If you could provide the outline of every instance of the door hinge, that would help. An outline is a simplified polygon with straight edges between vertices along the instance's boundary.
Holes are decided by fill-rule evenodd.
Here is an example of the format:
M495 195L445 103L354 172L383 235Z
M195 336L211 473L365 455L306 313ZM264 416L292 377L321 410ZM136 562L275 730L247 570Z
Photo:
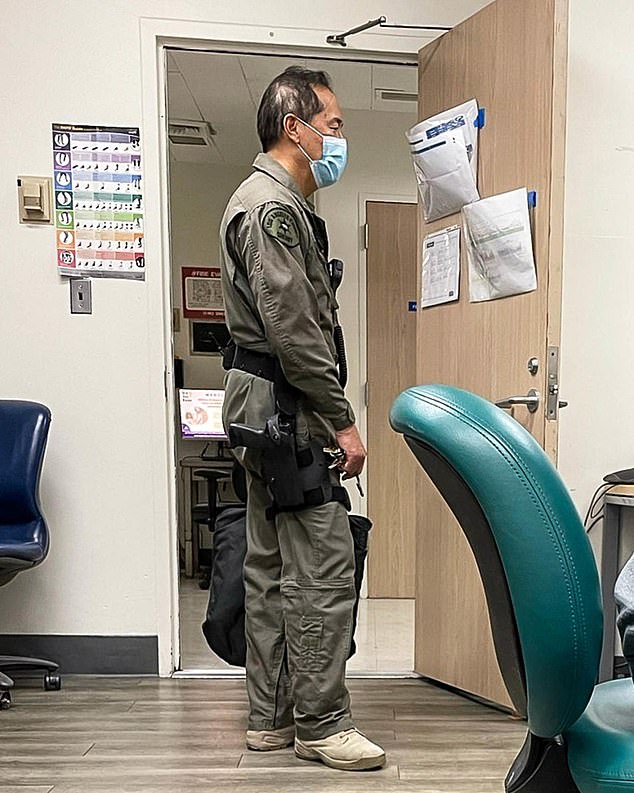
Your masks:
M549 346L547 350L547 386L546 409L546 419L549 421L557 421L559 409L566 407L568 403L559 399L559 348L556 346Z
M171 376L167 368L168 367L164 367L164 397L167 402L168 398L169 388L168 384L171 383Z
M369 226L367 222L362 225L361 230L362 250L368 250L369 246Z
M364 385L363 394L363 398L365 407L368 407L369 401L369 383L367 380Z

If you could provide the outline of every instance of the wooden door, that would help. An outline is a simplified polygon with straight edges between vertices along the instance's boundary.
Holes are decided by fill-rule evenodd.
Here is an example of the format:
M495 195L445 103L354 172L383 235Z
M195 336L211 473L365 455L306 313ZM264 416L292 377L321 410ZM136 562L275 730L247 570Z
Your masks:
M544 395L547 390L547 347L559 344L565 118L565 70L567 25L565 0L498 0L419 52L419 118L426 118L474 97L486 111L486 123L479 136L478 187L482 198L521 187L537 191L537 206L531 212L538 287L535 292L483 303L469 303L466 259L463 251L459 302L422 310L418 317L417 374L420 383L439 382L463 387L494 401L536 389L542 397L538 411L531 414L524 406L515 408L513 414L556 459L557 422L545 420ZM452 515L424 476L419 477L419 526L417 551L416 671L498 703L510 704L494 654L483 591L473 556ZM460 222L459 214L426 225L420 212L419 239L429 232ZM538 374L530 374L528 360L535 357L539 362Z
M415 460L400 438L390 428L388 418L391 404L399 392L416 383L416 313L408 310L408 301L416 301L417 289L416 243L417 227L417 209L415 204L378 202L367 202L366 217L368 226L367 281L368 473L368 513L373 522L368 562L368 593L370 597L393 598L414 598L415 587L415 491L418 472Z

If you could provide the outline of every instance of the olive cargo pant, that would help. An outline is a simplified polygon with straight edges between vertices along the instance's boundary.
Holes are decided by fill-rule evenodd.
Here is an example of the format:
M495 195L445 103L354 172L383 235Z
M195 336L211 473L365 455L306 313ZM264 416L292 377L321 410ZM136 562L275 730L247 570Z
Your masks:
M271 502L261 471L261 451L240 449L237 456L247 471L247 551L244 569L246 594L247 688L250 706L249 729L258 730L280 728L295 722L298 737L305 740L318 739L351 727L350 702L345 683L345 666L350 648L353 608L355 603L353 542L346 510L341 504L334 502L292 513L280 513L271 521L264 515ZM236 421L260 428L274 410L271 383L244 373L231 371L227 377L224 416L226 424Z

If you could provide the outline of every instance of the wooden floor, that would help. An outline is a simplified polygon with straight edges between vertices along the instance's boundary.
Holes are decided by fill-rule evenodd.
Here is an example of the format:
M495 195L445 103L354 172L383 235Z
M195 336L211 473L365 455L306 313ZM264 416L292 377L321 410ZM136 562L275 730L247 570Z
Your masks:
M501 793L505 775L522 742L526 725L507 716L417 680L350 680L356 725L386 748L389 764L381 771L357 773L335 771L318 764L297 760L291 750L255 754L243 748L247 708L243 681L136 678L66 678L62 692L47 692L35 687L14 689L12 709L0 712L0 793L262 793L390 793L397 791L423 793Z

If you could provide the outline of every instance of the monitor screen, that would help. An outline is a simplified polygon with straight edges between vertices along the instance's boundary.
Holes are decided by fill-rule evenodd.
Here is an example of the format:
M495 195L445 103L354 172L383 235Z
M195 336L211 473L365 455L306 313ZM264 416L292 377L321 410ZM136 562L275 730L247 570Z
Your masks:
M191 351L195 354L201 353L210 354L220 354L230 341L230 336L227 326L223 323L199 322L195 321L191 323Z
M213 390L199 389L179 389L179 396L181 427L181 437L206 440L222 440L226 439L222 421L222 409L224 398L224 390L218 389Z

